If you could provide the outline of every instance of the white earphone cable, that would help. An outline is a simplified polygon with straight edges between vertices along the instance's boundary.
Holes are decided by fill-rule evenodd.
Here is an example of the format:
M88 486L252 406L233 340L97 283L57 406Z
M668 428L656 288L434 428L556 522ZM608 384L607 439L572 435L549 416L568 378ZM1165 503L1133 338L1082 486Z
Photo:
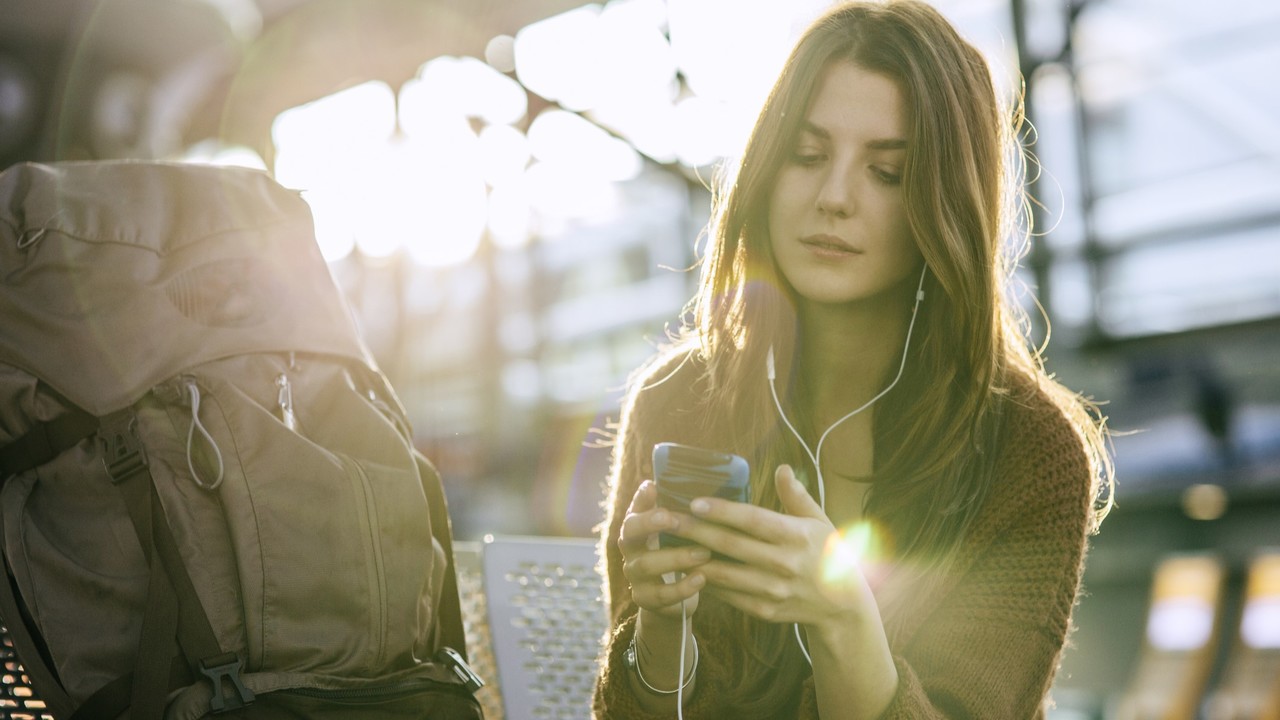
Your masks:
M679 670L677 688L677 714L678 720L683 720L683 694L685 681L684 674L684 667L686 655L686 649L688 634L688 618L687 614L686 601L682 600L681 605L682 616L680 650L679 657Z
M833 430L844 422L867 409L895 387L903 375L919 306L924 296L923 285L927 270L927 264L921 272L898 369L894 379L879 393L862 405L833 422L821 435L815 449L811 450L801 435L789 419L781 404L776 388L776 370L773 346L769 347L766 359L767 379L775 406L783 422L797 440L814 466L818 489L818 499L820 507L825 511L825 483L820 463L821 451L825 440ZM801 636L799 624L795 622L794 627L796 639L807 661L812 665L812 660Z

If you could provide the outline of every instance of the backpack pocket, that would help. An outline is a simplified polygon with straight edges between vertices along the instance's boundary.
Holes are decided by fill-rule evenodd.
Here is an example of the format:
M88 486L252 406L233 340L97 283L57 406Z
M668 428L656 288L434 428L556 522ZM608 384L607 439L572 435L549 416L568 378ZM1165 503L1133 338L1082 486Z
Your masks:
M140 403L139 422L144 431L168 436L148 449L158 493L193 583L223 649L236 651L244 658L246 671L304 672L343 677L374 677L430 656L434 614L446 565L442 550L432 535L427 503L409 444L370 400L357 391L340 363L311 357L300 367L275 356L247 356L205 365L156 389L153 403ZM291 417L280 409L282 375L291 389Z

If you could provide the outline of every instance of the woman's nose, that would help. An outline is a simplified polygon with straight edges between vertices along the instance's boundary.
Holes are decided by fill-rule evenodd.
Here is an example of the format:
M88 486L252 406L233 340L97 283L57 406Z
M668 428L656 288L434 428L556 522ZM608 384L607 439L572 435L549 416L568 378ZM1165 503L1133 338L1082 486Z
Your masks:
M818 192L817 201L817 208L820 213L841 218L847 217L853 213L854 209L851 182L844 171L834 170L828 173Z

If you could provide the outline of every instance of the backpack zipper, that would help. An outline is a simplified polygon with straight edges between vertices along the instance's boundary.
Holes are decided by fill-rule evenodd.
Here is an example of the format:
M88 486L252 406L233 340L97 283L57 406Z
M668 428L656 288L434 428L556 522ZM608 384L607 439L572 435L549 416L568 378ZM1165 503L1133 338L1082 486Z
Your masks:
M275 384L278 389L277 402L281 420L287 429L296 432L297 428L296 416L294 410L292 391L292 386L286 373L280 373L275 380Z
M356 491L363 499L364 503L357 503L357 510L367 535L367 547L371 556L370 579L374 617L376 640L374 661L376 666L382 666L387 634L385 571L380 535L378 531L377 512L373 490L367 474L362 466L350 458L343 455L344 463L355 471L351 474Z

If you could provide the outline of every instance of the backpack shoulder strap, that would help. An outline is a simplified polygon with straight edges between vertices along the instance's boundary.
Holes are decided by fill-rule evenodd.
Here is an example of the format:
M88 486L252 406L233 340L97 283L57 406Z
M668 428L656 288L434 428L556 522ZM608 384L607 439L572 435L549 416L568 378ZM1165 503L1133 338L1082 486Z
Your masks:
M70 409L52 421L36 423L23 435L0 449L0 483L12 476L43 464L97 432L99 421L95 416L78 409Z

